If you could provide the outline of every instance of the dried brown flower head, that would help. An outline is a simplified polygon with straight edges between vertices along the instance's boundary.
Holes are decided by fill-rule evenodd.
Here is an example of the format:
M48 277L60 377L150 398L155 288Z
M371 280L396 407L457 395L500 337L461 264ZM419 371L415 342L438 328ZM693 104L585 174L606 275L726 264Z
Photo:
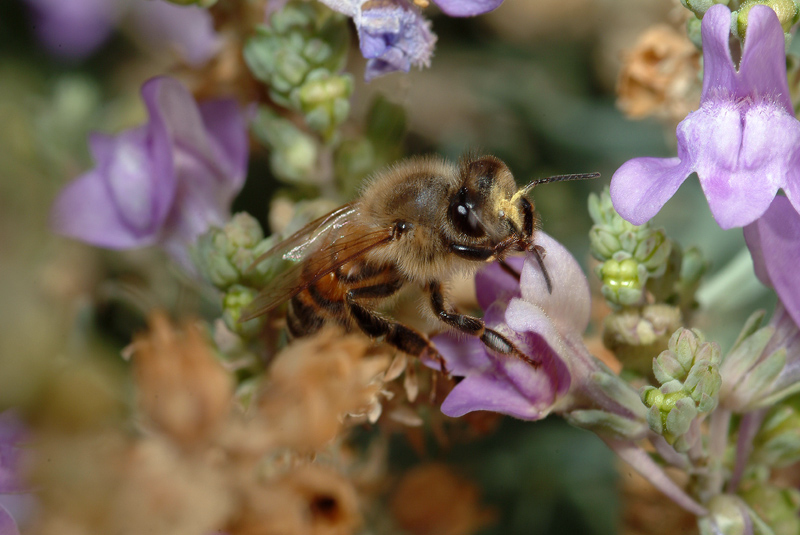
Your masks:
M194 445L205 440L216 431L231 407L232 385L231 378L214 356L200 328L188 322L182 330L175 329L165 315L157 312L150 316L150 331L135 338L134 345L133 370L138 393L139 407L149 423L156 429L184 446Z
M652 115L676 122L683 119L690 111L698 107L701 87L698 75L699 69L700 53L685 34L667 25L656 25L644 32L632 49L626 56L617 82L618 106L627 116L638 119Z
M349 481L331 469L317 465L305 465L262 483L255 483L246 489L239 504L240 508L227 530L233 535L345 535L353 533L361 523L356 493Z
M444 464L433 463L417 467L403 476L391 499L391 510L399 526L416 535L466 535L474 532L491 522L495 516L494 512L481 506L478 488L470 482L460 477Z
M368 413L383 385L380 379L388 364L388 358L384 355L368 356L372 342L361 335L344 335L339 329L325 329L314 337L297 340L278 355L272 365L256 400L259 417L273 434L276 445L303 450L317 450L339 434L345 414Z
M178 535L188 533L202 533L223 523L230 507L229 495L225 491L224 474L196 458L183 455L169 442L158 436L136 440L122 431L109 429L101 432L75 435L45 434L36 437L33 455L48 462L37 462L32 469L32 481L36 485L39 508L29 533L39 535L91 535L103 533L122 535L137 535L143 533L157 533L161 535Z
M664 498L663 494L629 466L620 463L619 468L622 473L619 479L622 486L621 492L622 500L622 525L620 531L621 535L665 535L679 533L687 535L693 535L697 533L697 518L670 500ZM676 470L670 470L667 472L676 477L681 485L686 481L681 481Z

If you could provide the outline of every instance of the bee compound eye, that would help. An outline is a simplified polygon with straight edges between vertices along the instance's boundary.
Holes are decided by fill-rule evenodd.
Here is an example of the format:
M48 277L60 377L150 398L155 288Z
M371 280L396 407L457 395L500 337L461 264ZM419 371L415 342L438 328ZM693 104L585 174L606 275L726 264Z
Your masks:
M463 199L463 195L459 195L451 204L449 212L449 217L456 230L471 237L479 238L485 235L484 231L476 215L472 206Z

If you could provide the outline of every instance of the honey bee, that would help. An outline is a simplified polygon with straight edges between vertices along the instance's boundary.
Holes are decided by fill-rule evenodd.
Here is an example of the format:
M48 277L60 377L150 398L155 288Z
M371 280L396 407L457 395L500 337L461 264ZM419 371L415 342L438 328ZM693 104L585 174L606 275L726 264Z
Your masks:
M255 264L275 255L295 262L261 291L242 320L255 318L288 301L287 328L291 338L312 335L330 321L349 329L359 329L372 338L379 338L403 352L418 357L427 356L438 360L445 372L443 361L433 344L421 332L376 312L377 305L410 284L418 286L428 295L434 315L449 327L481 339L486 346L500 354L513 354L537 364L520 353L506 337L486 326L480 318L460 313L448 305L441 282L456 272L474 272L485 262L498 261L513 273L504 260L513 251L529 251L536 254L550 290L550 282L543 264L544 251L532 241L540 221L526 193L535 185L554 181L593 178L600 174L562 175L539 180L519 189L507 165L495 156L467 156L457 166L437 157L416 157L401 162L370 179L359 198L310 223L263 255Z

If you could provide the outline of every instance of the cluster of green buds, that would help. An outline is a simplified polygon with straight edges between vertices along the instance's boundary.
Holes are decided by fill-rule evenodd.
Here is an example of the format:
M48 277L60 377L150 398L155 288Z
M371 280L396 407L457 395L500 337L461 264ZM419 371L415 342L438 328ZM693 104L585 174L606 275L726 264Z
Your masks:
M605 346L613 351L629 372L644 375L650 373L652 357L665 349L670 336L691 313L695 305L695 295L700 279L707 269L707 264L696 248L690 249L684 254L679 246L667 237L663 229L654 228L649 222L643 225L634 225L623 219L614 208L607 188L601 195L591 195L589 199L589 212L594 222L590 235L590 252L600 263L594 270L602 282L601 292L614 312L606 318L603 337Z
M682 4L694 14L687 23L688 37L701 49L700 24L704 15L713 5L722 3L729 6L732 12L732 32L743 41L746 37L750 9L757 5L765 5L771 8L777 15L785 34L787 45L791 38L790 28L800 20L800 2L795 0L681 0Z
M755 6L760 5L765 5L771 8L777 15L787 39L787 41L790 37L789 33L793 25L800 20L800 7L795 0L746 0L739 6L738 10L733 11L733 15L735 22L731 27L741 40L745 40L748 24L749 11Z
M255 335L262 326L262 319L258 318L245 322L239 321L247 307L253 302L260 288L277 275L284 266L281 259L269 258L259 262L260 257L274 245L275 237L265 239L260 224L253 217L246 213L238 213L222 228L213 227L199 238L192 252L195 264L205 279L224 292L223 301L223 318L227 327L233 332L246 337Z
M651 429L662 436L679 451L686 451L694 444L688 434L692 425L699 417L712 411L717 407L722 380L719 370L721 355L719 346L714 342L706 342L699 331L680 328L670 338L667 350L663 351L653 362L653 372L661 387L645 386L641 392L641 399L648 408L647 421Z
M676 257L671 253L678 248L667 237L663 229L656 229L649 223L637 226L625 221L614 209L607 189L599 196L592 194L589 199L589 212L595 224L590 231L591 254L602 263L596 267L596 273L603 283L602 292L609 304L616 309L628 306L638 306L645 302L648 280L663 277L667 274L668 267L672 268L669 275L673 283L679 274L674 265ZM676 262L680 265L679 251Z
M253 75L267 84L271 99L279 105L302 114L308 126L328 140L333 138L337 128L349 115L349 100L353 87L352 75L340 72L346 63L349 38L349 30L346 17L331 10L318 2L291 2L271 16L269 25L259 26L254 36L249 39L244 48L244 57Z

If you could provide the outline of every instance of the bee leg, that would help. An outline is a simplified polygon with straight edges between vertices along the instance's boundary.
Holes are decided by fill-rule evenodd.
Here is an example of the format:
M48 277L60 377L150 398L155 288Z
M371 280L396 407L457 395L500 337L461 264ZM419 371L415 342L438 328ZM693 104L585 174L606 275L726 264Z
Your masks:
M537 369L541 364L536 360L518 350L514 344L499 332L487 327L482 319L452 311L446 309L441 285L438 281L434 281L429 284L428 290L430 294L432 307L437 317L445 323L467 334L479 337L482 342L490 349L498 353L513 356L523 360Z
M545 280L548 293L552 294L552 282L544 263L544 259L546 255L546 251L541 245L535 245L529 249L535 257L538 263L542 273Z
M504 260L499 260L499 264L502 269L517 280L520 281L521 274L517 271L510 265Z
M364 333L373 338L384 337L384 341L403 352L418 358L427 356L438 362L442 373L449 376L444 360L435 347L423 334L412 328L395 321L387 319L371 309L359 303L359 299L373 298L390 296L399 290L403 284L403 280L397 279L396 281L348 290L345 299L350 315L358 326Z

